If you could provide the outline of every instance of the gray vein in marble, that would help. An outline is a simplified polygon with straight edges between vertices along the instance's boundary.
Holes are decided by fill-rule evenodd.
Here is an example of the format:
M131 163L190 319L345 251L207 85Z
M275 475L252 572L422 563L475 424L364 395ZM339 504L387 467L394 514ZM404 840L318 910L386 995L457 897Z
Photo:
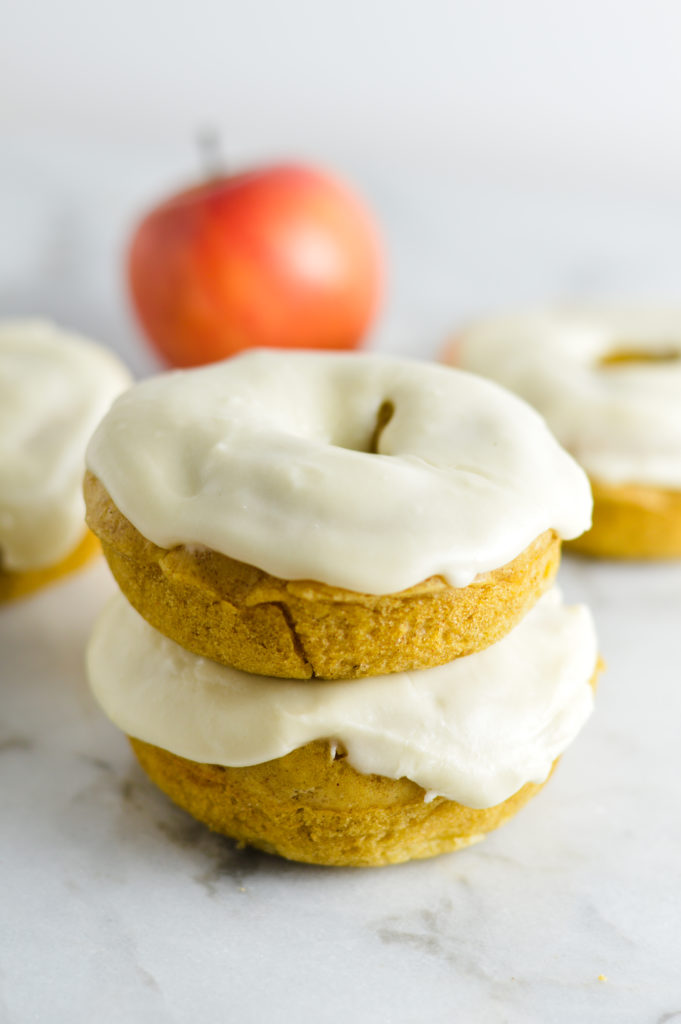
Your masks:
M16 752L26 752L32 750L34 746L33 742L29 737L20 735L12 735L0 740L0 754Z
M279 873L282 864L276 858L248 846L241 846L234 841L210 832L201 824L180 810L172 808L169 818L156 821L156 828L181 851L191 853L193 861L198 868L191 876L211 898L221 894L227 882L240 893L248 892L248 883L252 877L269 869Z
M81 753L76 755L81 761L102 772L111 773L115 771L114 766L109 762L99 757L83 753Z
M240 893L248 893L248 881L260 871L262 854L250 848L241 849L228 845L228 841L222 841L223 849L211 864L193 877L197 883L203 887L208 895L214 897L218 895L225 881L229 880Z

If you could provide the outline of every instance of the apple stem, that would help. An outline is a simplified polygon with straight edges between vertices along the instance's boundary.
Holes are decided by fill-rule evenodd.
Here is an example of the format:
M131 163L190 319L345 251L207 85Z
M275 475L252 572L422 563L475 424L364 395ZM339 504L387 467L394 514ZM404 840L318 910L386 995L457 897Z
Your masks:
M208 180L224 175L225 169L219 131L213 127L208 126L201 129L197 135L197 144L199 151L199 158L204 177Z

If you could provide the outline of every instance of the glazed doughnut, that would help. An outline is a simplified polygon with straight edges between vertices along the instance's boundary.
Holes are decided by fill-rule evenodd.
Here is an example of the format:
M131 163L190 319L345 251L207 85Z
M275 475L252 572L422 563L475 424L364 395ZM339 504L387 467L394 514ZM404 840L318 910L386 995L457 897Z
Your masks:
M122 592L150 623L188 649L249 672L290 677L349 678L433 666L491 644L514 626L551 582L559 560L559 537L575 537L589 526L591 499L586 476L556 443L535 411L490 382L429 364L371 356L264 352L252 352L203 369L167 374L136 386L117 401L96 431L88 449L86 491L89 525L97 533Z
M101 551L100 543L90 530L86 530L77 546L64 558L54 564L42 569L29 569L21 571L10 571L0 568L0 603L12 601L26 596L52 583L84 566Z
M86 530L81 486L85 449L91 432L112 401L131 380L121 363L103 348L42 321L8 321L0 324L0 601L23 596L83 564L99 549L94 537Z
M196 657L150 627L120 595L113 599L100 617L88 649L88 669L93 692L107 715L129 735L144 770L173 800L215 830L288 858L324 864L373 865L429 856L469 844L503 822L536 792L591 713L598 656L592 620L585 607L565 608L554 587L507 637L485 650L437 668L412 673L341 682L303 682L254 676Z
M593 555L647 558L681 556L681 312L637 309L564 310L556 309L486 320L464 331L445 355L445 361L488 376L509 388L537 407L558 439L587 471L594 491L593 528L571 544L576 549Z

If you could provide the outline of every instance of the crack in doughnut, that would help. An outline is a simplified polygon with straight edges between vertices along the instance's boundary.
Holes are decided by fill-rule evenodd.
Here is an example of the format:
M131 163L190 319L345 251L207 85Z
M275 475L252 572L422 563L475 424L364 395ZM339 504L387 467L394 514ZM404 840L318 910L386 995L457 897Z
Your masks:
M282 615L286 625L290 633L292 645L295 652L301 660L303 669L309 669L311 674L310 678L315 678L316 674L313 662L308 656L301 638L297 631L295 621L289 607L282 601L263 602L271 607L278 608Z

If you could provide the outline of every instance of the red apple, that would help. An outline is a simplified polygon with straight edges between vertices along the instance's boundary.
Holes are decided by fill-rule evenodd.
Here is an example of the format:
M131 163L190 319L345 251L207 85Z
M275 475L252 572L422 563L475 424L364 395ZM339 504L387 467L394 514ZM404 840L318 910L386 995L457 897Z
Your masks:
M297 347L323 349L351 349L359 344L376 310L382 281L382 262L377 232L370 215L352 191L332 177L310 167L281 165L208 181L165 201L145 216L134 234L129 255L129 280L134 305L147 335L168 363L180 367L215 361L252 346Z

